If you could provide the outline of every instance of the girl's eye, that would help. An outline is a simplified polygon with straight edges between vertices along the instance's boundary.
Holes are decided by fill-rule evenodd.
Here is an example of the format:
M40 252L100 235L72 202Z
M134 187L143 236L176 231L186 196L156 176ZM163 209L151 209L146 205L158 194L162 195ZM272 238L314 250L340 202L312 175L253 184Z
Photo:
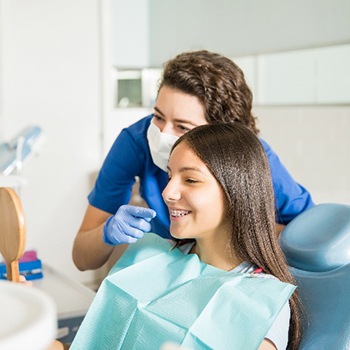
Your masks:
M194 183L198 183L199 181L192 178L190 178L186 179L187 184L188 183L192 183L190 184Z

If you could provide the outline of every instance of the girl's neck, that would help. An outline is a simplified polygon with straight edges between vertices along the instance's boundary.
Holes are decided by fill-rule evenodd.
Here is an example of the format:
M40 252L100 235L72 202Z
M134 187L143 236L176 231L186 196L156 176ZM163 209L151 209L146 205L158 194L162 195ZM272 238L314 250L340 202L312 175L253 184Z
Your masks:
M235 255L227 241L220 244L216 241L217 242L210 242L203 240L196 240L195 244L191 250L191 253L197 254L202 262L215 267L226 271L230 271L242 263L243 261Z

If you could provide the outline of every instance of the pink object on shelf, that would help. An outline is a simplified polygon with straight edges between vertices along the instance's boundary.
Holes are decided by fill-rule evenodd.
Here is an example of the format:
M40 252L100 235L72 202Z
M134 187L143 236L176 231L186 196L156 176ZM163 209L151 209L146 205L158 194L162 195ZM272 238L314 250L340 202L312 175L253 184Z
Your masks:
M37 256L37 252L35 250L31 250L29 251L25 251L22 257L19 261L20 262L26 262L33 261L38 259Z

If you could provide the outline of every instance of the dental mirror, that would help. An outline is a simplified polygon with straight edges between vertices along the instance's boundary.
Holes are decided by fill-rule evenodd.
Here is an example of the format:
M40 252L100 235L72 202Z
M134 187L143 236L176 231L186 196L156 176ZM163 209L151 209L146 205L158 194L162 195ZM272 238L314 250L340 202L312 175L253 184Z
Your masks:
M19 282L19 268L18 261L22 256L24 252L26 235L24 214L21 202L17 194L13 189L5 187L0 187L0 252L4 259L6 264L7 277L8 281Z

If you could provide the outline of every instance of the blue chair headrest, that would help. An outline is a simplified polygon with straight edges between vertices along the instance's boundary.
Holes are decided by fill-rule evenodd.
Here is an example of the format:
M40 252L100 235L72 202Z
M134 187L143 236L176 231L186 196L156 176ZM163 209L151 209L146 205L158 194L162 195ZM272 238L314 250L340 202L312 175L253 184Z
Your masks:
M280 244L286 256L289 265L301 270L315 272L321 272L330 271L350 263L350 205L330 203L323 203L315 206L299 215L285 227L280 236Z

